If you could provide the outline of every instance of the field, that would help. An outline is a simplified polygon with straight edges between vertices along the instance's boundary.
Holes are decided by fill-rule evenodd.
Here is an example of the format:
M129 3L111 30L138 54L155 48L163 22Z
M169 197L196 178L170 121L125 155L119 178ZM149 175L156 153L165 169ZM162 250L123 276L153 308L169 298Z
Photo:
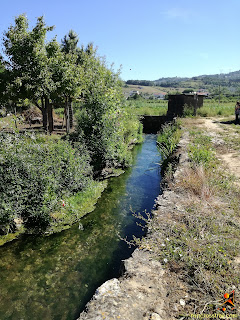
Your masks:
M131 100L127 101L127 107L129 111L133 114L140 115L146 115L161 116L167 114L168 104L168 100L156 100L140 99L138 100ZM228 101L219 103L219 102L213 99L204 99L203 106L197 110L197 116L205 117L222 116L234 116L234 110L236 101ZM191 112L185 115L191 116Z
M127 107L130 113L137 115L152 115L157 116L166 115L168 102L167 100L131 100L127 102Z

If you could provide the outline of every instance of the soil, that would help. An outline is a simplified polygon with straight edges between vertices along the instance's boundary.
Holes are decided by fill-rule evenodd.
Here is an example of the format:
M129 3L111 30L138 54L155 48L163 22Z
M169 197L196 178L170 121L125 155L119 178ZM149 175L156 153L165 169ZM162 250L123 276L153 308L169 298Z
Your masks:
M219 152L218 156L223 162L230 171L237 179L236 184L240 185L240 165L239 167L240 159L240 153L236 151L230 147L226 147L225 143L223 139L225 137L229 137L233 142L237 134L232 127L228 123L224 123L224 118L202 118L197 121L197 126L201 128L206 128L209 134L212 138Z
M8 117L1 119L0 126L0 131L5 132L12 132L16 129L20 132L30 132L41 133L45 133L44 129L43 128L42 121L39 122L41 123L31 123L25 119L22 115L17 116L17 118L16 122L17 128L15 126L15 122L13 118L13 116L9 115ZM66 130L65 121L63 126L63 118L59 117L59 116L55 114L53 115L54 121L54 131L51 133L54 135L58 135L62 136L66 134ZM38 116L41 120L41 115L39 112ZM75 131L73 127L70 131L70 132ZM74 127L76 125L75 121L74 123Z

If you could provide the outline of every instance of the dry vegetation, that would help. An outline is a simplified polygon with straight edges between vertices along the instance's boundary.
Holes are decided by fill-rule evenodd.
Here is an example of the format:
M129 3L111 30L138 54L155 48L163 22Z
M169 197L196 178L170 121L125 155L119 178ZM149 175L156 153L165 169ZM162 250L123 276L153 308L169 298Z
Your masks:
M218 309L223 301L224 294L235 290L236 297L239 297L240 289L240 249L240 224L239 205L240 199L239 186L233 182L237 180L229 171L226 165L220 160L218 152L219 146L214 143L217 139L216 133L208 134L203 126L202 120L186 119L183 123L183 137L181 141L181 147L177 152L181 154L180 163L176 172L168 177L174 176L173 180L168 181L168 188L157 202L157 209L154 213L154 219L148 221L149 236L141 241L141 247L152 252L157 259L162 262L165 267L166 273L165 281L168 285L168 292L166 300L169 304L169 319L190 319L194 315L204 317L208 315L223 317L227 314L238 320L239 314L239 301L236 300L234 311L228 305L225 312ZM194 124L198 126L198 130L192 130ZM210 137L215 135L215 139Z

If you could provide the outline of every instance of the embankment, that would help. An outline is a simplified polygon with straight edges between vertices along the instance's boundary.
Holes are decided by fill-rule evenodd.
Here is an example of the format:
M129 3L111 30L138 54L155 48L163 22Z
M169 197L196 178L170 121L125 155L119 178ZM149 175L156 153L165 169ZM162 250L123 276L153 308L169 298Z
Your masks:
M142 240L130 259L124 261L125 270L120 278L109 280L97 289L92 299L87 305L85 311L80 314L79 320L121 319L138 320L156 319L160 320L189 319L193 317L211 318L223 318L230 317L239 319L239 309L226 306L226 310L222 309L221 305L224 301L224 294L234 292L236 296L240 293L239 279L240 275L239 270L240 253L239 246L240 237L239 208L239 188L234 182L234 177L229 174L228 169L218 158L223 149L227 147L226 143L222 140L221 147L215 133L206 133L206 129L200 125L201 121L197 119L186 119L184 123L183 134L176 153L179 162L172 180L168 181L168 187L156 200L156 209L153 213L154 217L148 224L148 234ZM193 127L197 126L197 130L193 131Z
M88 303L84 312L80 314L79 320L83 320L92 319L96 320L105 319L119 319L140 320L155 319L157 320L166 319L170 320L169 306L170 300L168 296L171 290L168 284L168 271L161 262L156 259L156 255L150 246L144 245L144 247L140 247L133 252L132 257L122 262L124 266L122 276L118 279L113 279L106 282L96 290L96 292L91 301ZM166 209L174 211L179 196L173 192L165 190L165 192L156 199L156 211L153 212L154 216L161 214L165 214ZM185 149L186 140L182 139L179 144L179 150L178 155L180 160L179 165L175 173L177 176L185 164L186 160L186 153ZM158 235L150 229L146 238L149 243L155 239ZM181 306L180 301L178 301L176 308Z

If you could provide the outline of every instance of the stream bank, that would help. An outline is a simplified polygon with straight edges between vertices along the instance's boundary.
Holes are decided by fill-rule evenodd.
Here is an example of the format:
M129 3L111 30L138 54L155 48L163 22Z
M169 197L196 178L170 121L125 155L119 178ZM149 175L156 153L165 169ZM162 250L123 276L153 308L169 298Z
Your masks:
M118 177L113 177L108 180L108 184L98 201L95 210L81 219L81 223L73 225L70 229L44 237L40 235L26 235L17 240L0 247L0 281L1 285L0 316L1 320L39 320L46 319L50 320L59 319L72 320L77 318L98 287L109 279L118 277L121 261L127 259L133 251L120 237L131 240L133 235L140 239L146 232L136 224L137 218L131 213L150 211L158 194L161 192L160 187L161 176L159 168L160 156L156 143L156 135L146 135L144 143L133 148L133 154L134 164Z
M150 246L144 248L140 245L129 259L123 261L123 273L121 277L112 279L106 282L97 289L92 299L86 306L85 311L80 314L79 320L125 319L134 320L169 320L176 319L169 313L171 302L171 286L176 279L170 277L169 271L164 264L158 260ZM152 211L153 217L152 221L160 222L154 217L166 214L166 210L172 211L176 210L178 201L180 196L176 193L167 189L155 199L155 209ZM174 174L176 178L188 161L186 150L187 141L186 137L182 137L178 145L178 150L176 154L179 160L179 163ZM180 299L184 297L184 293L178 296L179 300L174 301L174 307L177 311L182 308ZM158 236L157 233L149 231L145 237L146 241L151 240ZM177 281L180 286L178 290L184 287Z
M134 251L131 258L124 261L125 271L120 278L109 280L96 290L95 294L78 320L124 319L135 320L173 320L178 319L185 320L196 318L240 319L239 309L236 301L234 308L226 307L226 311L221 307L225 300L224 294L234 292L237 298L240 292L239 279L240 262L239 237L240 224L239 219L239 190L234 177L229 174L229 168L221 160L222 150L230 146L229 142L221 139L213 132L207 132L203 125L207 121L200 119L184 119L184 131L177 150L179 163L171 181L161 195L156 198L156 208L153 212L154 217L148 226L148 233L142 240L139 248ZM194 157L198 157L199 165L195 162ZM230 131L228 138L232 135Z

